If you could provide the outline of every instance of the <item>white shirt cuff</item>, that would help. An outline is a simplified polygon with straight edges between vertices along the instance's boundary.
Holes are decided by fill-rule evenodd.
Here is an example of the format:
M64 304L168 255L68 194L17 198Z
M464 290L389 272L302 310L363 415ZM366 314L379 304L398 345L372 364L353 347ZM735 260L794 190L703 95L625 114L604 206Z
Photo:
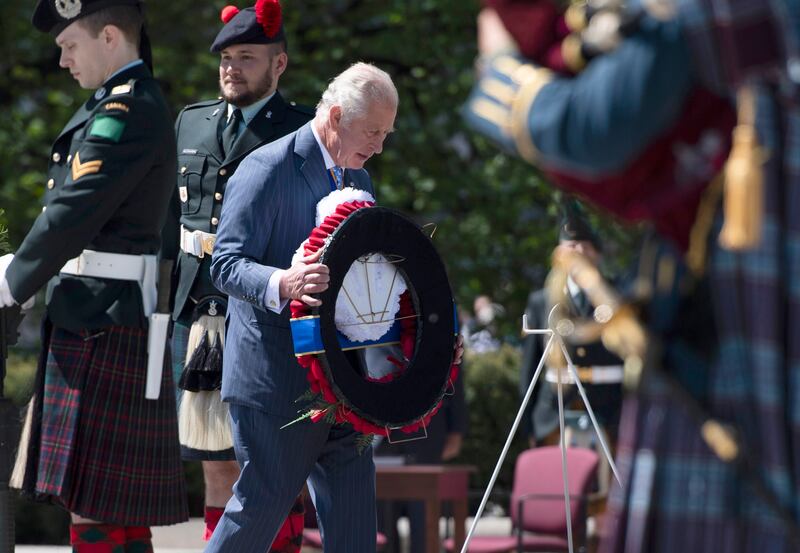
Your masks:
M266 308L275 313L280 314L289 302L289 299L280 299L279 289L280 281L282 274L286 271L279 269L273 272L268 282L266 293Z

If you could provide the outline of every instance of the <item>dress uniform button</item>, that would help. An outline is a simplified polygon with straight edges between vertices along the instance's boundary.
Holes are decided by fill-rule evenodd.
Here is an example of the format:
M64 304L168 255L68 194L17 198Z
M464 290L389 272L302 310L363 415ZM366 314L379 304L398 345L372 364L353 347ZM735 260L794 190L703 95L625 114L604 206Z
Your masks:
M70 163L72 159L72 155L70 155L72 154L68 155L66 162L69 164Z
M222 200L223 196L221 193L218 192L214 194L215 200L220 201Z
M52 178L48 180L47 184L47 188L51 190L54 188L55 184L54 178L53 180Z
M57 152L52 154L52 161L56 163L59 163L61 159L61 154Z
M182 166L180 171L182 175L186 173L187 169L187 167L186 166Z
M578 347L576 351L577 355L580 357L585 357L586 353L586 352L585 348L581 347Z
M211 220L211 224L217 226L219 222L218 218L214 217Z
M227 174L227 170L224 168L223 168L219 170L219 175L221 176L225 176Z
M47 207L45 206L43 206L42 209L42 213L44 213L46 211Z

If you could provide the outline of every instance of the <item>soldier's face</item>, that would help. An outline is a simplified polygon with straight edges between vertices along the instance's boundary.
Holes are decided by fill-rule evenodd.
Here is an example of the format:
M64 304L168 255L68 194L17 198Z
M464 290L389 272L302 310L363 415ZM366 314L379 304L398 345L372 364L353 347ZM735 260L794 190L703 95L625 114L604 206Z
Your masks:
M108 57L107 38L103 32L99 33L97 37L93 37L77 20L64 29L56 38L56 44L61 50L59 65L69 70L72 76L82 88L87 89L97 88L102 85L109 73L110 61Z
M372 104L363 116L350 119L343 119L341 110L338 105L331 108L329 116L329 125L333 132L330 153L336 164L342 167L359 170L372 155L380 154L386 137L392 132L397 110L396 106L390 105Z
M272 44L236 44L228 47L221 52L220 70L220 88L222 97L229 103L238 107L245 107L254 103L275 91L280 76L286 68L287 60L286 54L280 51L280 46Z
M561 240L559 244L558 248L576 252L583 255L593 263L597 264L600 260L601 256L600 254L591 241L585 240Z

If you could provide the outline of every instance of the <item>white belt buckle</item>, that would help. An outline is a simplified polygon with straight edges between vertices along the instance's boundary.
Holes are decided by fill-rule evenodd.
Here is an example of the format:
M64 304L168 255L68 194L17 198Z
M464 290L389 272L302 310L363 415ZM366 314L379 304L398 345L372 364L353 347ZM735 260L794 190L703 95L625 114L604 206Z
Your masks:
M185 252L199 258L204 258L206 254L211 256L216 239L216 234L206 233L198 230L192 231L188 231L185 227L181 226L181 249Z

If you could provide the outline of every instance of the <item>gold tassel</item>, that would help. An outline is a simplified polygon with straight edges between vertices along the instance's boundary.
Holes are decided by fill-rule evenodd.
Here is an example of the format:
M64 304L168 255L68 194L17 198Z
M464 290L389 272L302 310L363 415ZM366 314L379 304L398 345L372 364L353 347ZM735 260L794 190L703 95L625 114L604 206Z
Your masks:
M755 126L755 95L752 88L746 86L741 88L738 94L738 121L733 133L733 146L725 168L724 207L724 223L719 238L720 245L731 251L740 251L754 248L760 243L763 214L763 173L762 166L767 157L764 150L759 146Z

